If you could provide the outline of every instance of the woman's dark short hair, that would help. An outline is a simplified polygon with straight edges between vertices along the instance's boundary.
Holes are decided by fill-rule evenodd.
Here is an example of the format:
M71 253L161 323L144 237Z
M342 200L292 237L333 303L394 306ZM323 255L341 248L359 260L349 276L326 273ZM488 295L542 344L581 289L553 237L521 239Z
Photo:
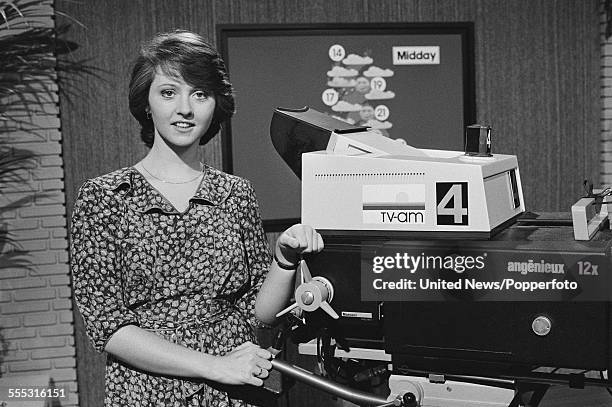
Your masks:
M235 106L232 87L228 77L224 62L216 50L198 34L182 30L177 30L173 32L156 34L150 41L143 44L133 69L129 86L129 106L131 113L141 125L141 138L148 147L152 146L154 138L154 127L153 122L147 115L149 89L158 69L169 77L182 78L189 85L210 92L214 95L216 104L211 123L207 131L200 140L200 144L205 144L219 132L222 123L227 120L233 115Z

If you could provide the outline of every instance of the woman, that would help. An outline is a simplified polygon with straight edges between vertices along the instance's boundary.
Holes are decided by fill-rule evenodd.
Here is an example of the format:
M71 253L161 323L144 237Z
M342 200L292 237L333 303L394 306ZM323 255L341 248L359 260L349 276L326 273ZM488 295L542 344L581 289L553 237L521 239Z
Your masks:
M293 225L278 238L271 261L255 195L249 182L202 164L198 158L198 146L210 140L234 111L234 100L223 62L217 52L197 34L181 31L159 35L143 46L131 77L129 99L131 113L141 124L141 138L151 149L144 159L131 167L121 169L88 181L82 186L73 212L71 248L74 295L95 350L108 352L105 405L156 406L242 406L245 402L234 400L225 390L235 385L260 386L271 368L271 353L254 344L253 325L274 323L276 313L285 306L291 294L296 266L301 253L320 251L323 247L321 236L309 226Z

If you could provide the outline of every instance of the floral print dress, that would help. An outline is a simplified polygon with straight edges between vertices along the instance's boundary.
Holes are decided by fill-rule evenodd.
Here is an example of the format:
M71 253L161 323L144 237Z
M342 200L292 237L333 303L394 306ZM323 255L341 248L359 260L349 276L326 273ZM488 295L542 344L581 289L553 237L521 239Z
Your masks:
M203 180L185 212L179 212L133 167L124 168L88 181L81 187L73 212L71 227L71 267L75 300L83 317L87 334L96 350L102 352L109 338L122 326L133 324L150 331L172 342L213 355L223 355L246 341L255 341L254 301L270 263L270 252L263 230L258 206L252 186L248 181L205 165ZM247 402L239 401L215 384L170 377L149 375L115 359L110 354L107 359L105 406L245 406Z

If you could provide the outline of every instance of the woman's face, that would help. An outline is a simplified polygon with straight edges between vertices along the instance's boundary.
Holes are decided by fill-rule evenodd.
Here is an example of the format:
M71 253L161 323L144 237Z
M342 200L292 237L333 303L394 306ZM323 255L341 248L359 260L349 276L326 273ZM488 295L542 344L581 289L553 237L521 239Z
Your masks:
M155 141L160 137L169 145L180 147L187 147L194 144L198 144L200 139L208 129L213 117L215 106L214 96L203 89L197 89L188 84L181 78L176 78L167 76L158 70L151 84L148 100L149 108L155 129Z

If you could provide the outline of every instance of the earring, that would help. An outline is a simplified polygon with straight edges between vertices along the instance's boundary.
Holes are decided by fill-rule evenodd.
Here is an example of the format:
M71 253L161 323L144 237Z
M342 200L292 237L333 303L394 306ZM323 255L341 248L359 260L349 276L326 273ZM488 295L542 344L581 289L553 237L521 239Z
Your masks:
M149 120L151 120L151 113L150 111L146 111L146 118Z

